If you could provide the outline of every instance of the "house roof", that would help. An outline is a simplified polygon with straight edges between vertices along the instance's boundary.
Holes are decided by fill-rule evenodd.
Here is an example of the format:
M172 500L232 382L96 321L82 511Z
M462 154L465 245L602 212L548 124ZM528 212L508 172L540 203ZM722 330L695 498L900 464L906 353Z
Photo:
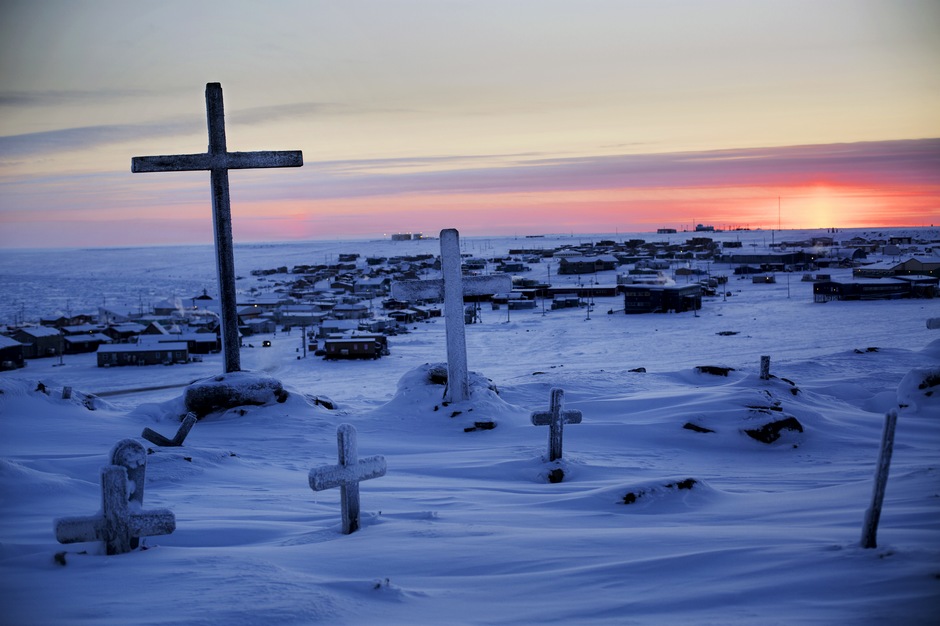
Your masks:
M32 326L19 329L19 332L35 338L57 336L62 334L59 329L50 327L40 326Z
M65 343L88 343L92 342L109 343L113 340L109 337L100 333L95 333L93 334L88 334L68 335L64 337Z
M170 343L122 344L100 345L97 351L99 353L119 353L142 352L167 351L172 350L188 350L188 345L184 342L174 342Z
M11 347L20 346L24 344L4 335L0 335L0 348L7 348Z

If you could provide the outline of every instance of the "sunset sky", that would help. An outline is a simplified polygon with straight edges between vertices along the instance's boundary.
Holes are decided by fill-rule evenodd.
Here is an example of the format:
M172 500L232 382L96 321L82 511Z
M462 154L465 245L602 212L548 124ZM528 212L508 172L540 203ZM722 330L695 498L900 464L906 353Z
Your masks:
M304 168L230 172L234 231L237 242L382 237L394 232L435 232L453 226L466 235L628 232L709 224L722 228L810 228L940 224L940 3L935 0L711 0L351 0L217 1L5 0L0 6L0 247L100 246L212 242L208 172L130 174L132 156L205 152L207 144L204 85L219 81L224 89L228 150L303 150Z

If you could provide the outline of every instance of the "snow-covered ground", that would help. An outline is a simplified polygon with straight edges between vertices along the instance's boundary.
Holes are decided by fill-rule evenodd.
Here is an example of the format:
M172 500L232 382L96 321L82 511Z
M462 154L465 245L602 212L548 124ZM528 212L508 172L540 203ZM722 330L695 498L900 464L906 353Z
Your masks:
M243 349L242 367L280 379L291 393L286 402L229 411L198 422L180 449L149 445L144 508L169 508L177 516L174 534L143 539L145 549L107 558L98 543L59 545L52 530L54 518L94 514L100 505L99 473L113 444L148 427L171 437L178 427L184 384L222 371L218 354L188 365L98 369L93 354L33 361L22 371L0 373L0 624L413 624L423 623L798 624L933 624L940 606L940 386L918 388L925 379L940 372L940 332L925 325L940 313L937 300L813 303L810 286L795 274L764 286L731 277L728 296L707 299L700 313L624 316L620 299L598 299L589 319L585 310L483 311L483 323L467 327L469 365L499 391L476 387L469 402L443 406L442 387L428 383L423 365L445 360L444 320L416 324L410 333L389 338L390 355L375 361L328 362L300 352L300 333L269 335L272 347ZM85 251L86 259L110 259L84 273L124 282L124 296L179 278L181 296L211 285L213 269L195 255L141 249L131 259L117 251ZM359 456L384 455L387 475L361 483L362 530L342 535L338 489L314 493L308 486L309 469L336 463L336 427L345 422L358 428ZM321 260L334 253L395 254L436 250L432 242L362 243L238 247L239 271ZM900 406L896 443L876 550L859 548L864 510L869 506L885 411ZM564 482L548 483L547 427L531 425L530 412L547 409L551 388L565 389L566 408L581 410L584 421L564 428ZM766 445L743 432L792 415L803 426ZM485 256L511 246L552 245L552 241L465 240L466 251ZM79 274L69 253L40 255L36 276L59 266L61 279ZM74 285L63 292L71 302L97 300ZM698 373L702 364L734 368L727 377ZM771 356L771 380L758 378L761 355ZM496 421L495 429L464 431L478 421ZM91 411L80 400L90 392L102 394ZM329 396L336 410L313 404L312 396ZM63 386L75 388L72 400L60 399ZM4 286L13 264L3 257ZM739 235L769 240L769 232ZM139 264L160 268L142 275Z

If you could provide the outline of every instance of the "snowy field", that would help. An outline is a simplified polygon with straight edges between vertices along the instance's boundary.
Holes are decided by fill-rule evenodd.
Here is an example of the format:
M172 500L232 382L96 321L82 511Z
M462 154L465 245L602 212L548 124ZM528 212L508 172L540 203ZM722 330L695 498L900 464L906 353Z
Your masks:
M760 286L731 276L728 297L707 298L698 313L624 316L620 299L598 298L588 320L587 310L483 311L483 323L467 326L468 364L496 388L475 387L468 402L442 406L442 388L427 381L424 365L445 361L444 320L415 324L410 333L388 338L391 354L376 361L330 362L300 355L300 333L267 335L273 346L242 349L242 368L276 377L290 393L287 401L214 414L197 423L181 448L149 445L144 509L168 508L177 516L175 533L142 539L143 549L106 557L99 543L58 544L53 531L54 518L94 514L100 506L99 470L115 443L150 428L171 437L177 431L185 384L222 372L218 354L187 365L99 369L92 354L31 361L25 369L0 375L0 624L936 624L940 601L940 386L918 388L927 377L940 375L940 330L928 330L926 319L940 316L937 300L813 303L811 284L794 274ZM199 294L214 281L210 247L0 252L0 288L19 303L0 320L36 305L38 317L56 306L79 311L121 298L132 301ZM341 534L339 491L311 491L307 471L337 462L336 427L344 422L357 427L360 456L384 455L388 473L361 484L362 530ZM253 269L322 261L342 252L378 255L436 252L437 242L383 242L246 245L235 249L239 275ZM859 548L863 515L870 502L885 411L900 406L894 456L875 550ZM531 412L547 410L552 387L565 389L566 408L582 411L583 423L565 426L563 461L546 463L548 428L530 424ZM578 243L576 238L464 240L465 252L487 257L513 247ZM786 430L771 444L755 441L743 431L793 416L804 431ZM769 244L769 231L715 235ZM758 378L761 355L771 356L771 380ZM725 377L698 372L697 365L733 368ZM331 411L310 400L325 395L338 405ZM92 392L101 396L90 411L80 400ZM495 429L464 431L478 422L495 421ZM548 483L548 473L563 468L564 482ZM75 388L72 400L60 399L64 385ZM776 235L789 241L805 234L785 232Z

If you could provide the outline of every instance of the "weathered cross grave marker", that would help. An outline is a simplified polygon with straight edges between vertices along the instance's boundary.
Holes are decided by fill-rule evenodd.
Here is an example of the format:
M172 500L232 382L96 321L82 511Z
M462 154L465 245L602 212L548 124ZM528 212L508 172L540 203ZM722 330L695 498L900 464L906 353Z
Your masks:
M511 277L507 274L467 277L462 277L459 235L457 229L445 229L440 232L442 279L400 281L392 285L392 296L397 299L411 301L444 298L444 307L448 376L445 398L446 402L459 402L469 398L469 387L464 320L464 296L486 295L510 291L512 286Z
M309 485L313 491L321 491L339 486L341 491L342 526L344 534L350 534L360 528L360 511L359 482L386 475L386 462L384 456L374 456L363 459L358 458L356 429L351 424L342 424L337 428L338 464L311 469L308 477Z
M156 445L163 447L177 447L182 445L197 420L196 416L193 412L189 412L184 418L176 434L173 439L169 439L146 426L141 435L145 439Z
M94 516L58 518L54 523L56 538L61 543L70 543L92 541L103 541L106 545L106 554L111 555L126 553L138 546L138 537L170 534L176 529L175 515L167 509L142 510L146 457L146 452L138 442L129 439L120 441L112 450L111 457L112 464L101 468L102 505L100 513Z
M565 423L577 424L582 422L582 413L578 410L564 410L564 389L554 388L551 392L551 402L549 411L536 411L531 414L532 425L549 425L549 462L562 458L562 451L563 429Z
M128 502L139 509L143 507L143 502L146 473L147 454L142 444L133 439L124 439L115 444L110 453L110 461L111 465L124 467L127 472L129 491L127 495ZM130 541L130 549L137 549L139 542L139 537L133 536Z
M207 152L198 154L133 157L131 168L132 173L150 172L210 170L210 174L217 268L221 305L221 321L222 343L225 373L240 371L240 363L234 262L228 173L228 169L244 169L286 167L299 167L303 165L302 151L275 151L227 152L222 92L220 83L207 83L206 90L207 118L209 143Z

